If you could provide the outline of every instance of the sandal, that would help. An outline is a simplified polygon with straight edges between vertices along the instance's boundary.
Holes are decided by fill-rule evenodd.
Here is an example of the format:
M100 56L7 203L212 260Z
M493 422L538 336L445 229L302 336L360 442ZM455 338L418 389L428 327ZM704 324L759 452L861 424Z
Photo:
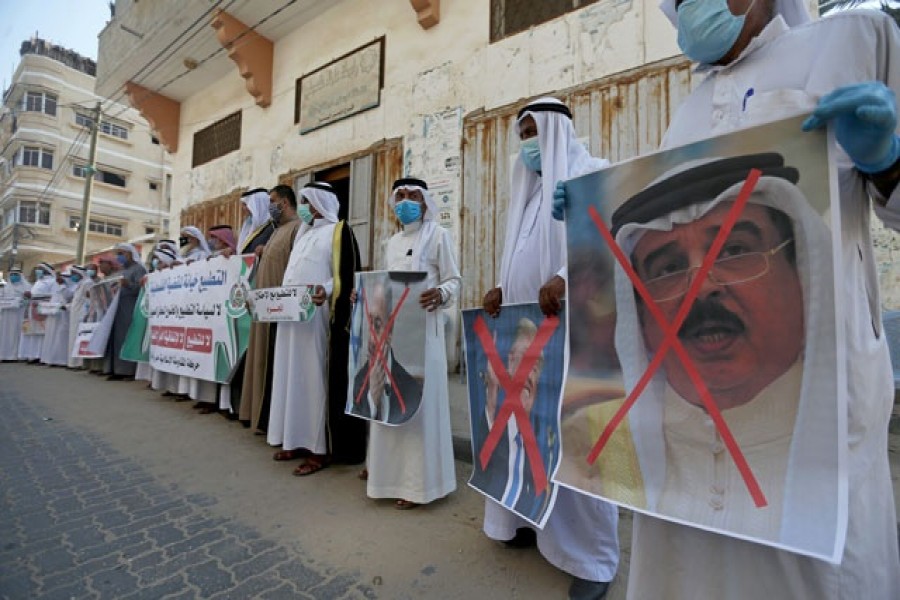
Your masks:
M308 476L324 469L330 465L330 458L322 457L319 459L312 459L310 456L307 461L294 469L293 475L298 476Z
M410 510L421 506L420 504L415 502L402 499L397 499L394 506L398 510Z
M369 476L368 469L364 468L357 474L357 478L364 481L367 481Z
M273 460L278 461L287 461L295 459L304 457L309 455L308 451L299 448L292 450L281 450L276 452L273 456Z

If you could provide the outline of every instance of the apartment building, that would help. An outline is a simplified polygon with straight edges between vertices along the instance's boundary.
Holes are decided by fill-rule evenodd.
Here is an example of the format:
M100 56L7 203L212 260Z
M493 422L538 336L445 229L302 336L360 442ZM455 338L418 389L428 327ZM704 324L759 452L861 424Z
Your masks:
M4 92L0 123L0 272L16 266L29 270L41 261L62 265L74 261L79 234L86 176L89 168L89 146L97 103L101 106L96 146L95 172L85 253L93 254L126 240L142 244L168 235L171 179L168 154L141 115L126 104L103 99L94 94L96 67L95 61L42 39L33 38L22 43L19 63L9 87Z

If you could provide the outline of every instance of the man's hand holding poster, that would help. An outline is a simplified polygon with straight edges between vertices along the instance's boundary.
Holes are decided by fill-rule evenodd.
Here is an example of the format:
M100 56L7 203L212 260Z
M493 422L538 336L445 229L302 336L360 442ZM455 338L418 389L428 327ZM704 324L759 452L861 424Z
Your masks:
M425 364L425 337L426 313L417 300L426 289L424 272L396 272L381 271L358 274L351 330L349 372L350 383L345 413L389 425L401 425L409 421L416 413L423 399L422 395Z
M537 304L503 305L499 317L491 317L481 309L463 310L474 470L469 482L472 487L539 527L543 527L555 501L556 487L550 480L561 459L557 416L564 371L565 337L565 306L557 317L544 317Z
M838 561L843 549L847 506L845 461L846 434L843 360L836 281L841 281L835 250L838 246L840 207L832 202L836 181L825 133L798 135L801 119L791 119L639 158L566 183L569 201L566 211L569 275L569 304L573 315L569 373L560 414L564 460L555 478L559 483L654 516L832 561Z

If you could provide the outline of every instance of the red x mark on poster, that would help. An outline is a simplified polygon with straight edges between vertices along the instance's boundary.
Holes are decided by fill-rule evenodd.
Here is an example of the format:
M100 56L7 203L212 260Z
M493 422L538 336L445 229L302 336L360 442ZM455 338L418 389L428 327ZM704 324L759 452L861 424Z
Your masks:
M540 325L535 337L527 349L514 375L510 377L500 357L488 328L483 318L479 316L475 321L473 328L480 341L489 362L505 394L505 400L494 420L489 433L479 453L479 458L482 469L486 469L489 461L506 429L509 419L514 416L532 472L535 486L535 493L539 495L547 488L548 483L546 471L529 418L521 402L521 395L528 376L541 355L544 346L548 343L559 324L559 318L554 316L546 317Z
M355 404L359 404L364 391L367 389L371 375L376 365L382 366L388 378L399 403L402 413L406 412L405 402L387 364L387 359L384 348L400 309L411 291L407 286L390 315L380 337L377 333L369 315L367 296L365 288L361 292L363 300L364 310L370 336L375 342L374 349L375 355L369 357L369 366L359 392L355 400Z
M661 365L663 360L670 350L674 351L699 394L702 402L713 422L757 507L767 506L767 501L752 471L699 373L677 337L678 333L731 231L742 212L761 174L760 170L752 169L696 274L673 320L669 323L632 267L629 259L617 244L595 208L590 205L588 212L604 240L627 275L653 317L665 333L664 339L644 374L605 428L587 458L588 464L593 464L608 441Z

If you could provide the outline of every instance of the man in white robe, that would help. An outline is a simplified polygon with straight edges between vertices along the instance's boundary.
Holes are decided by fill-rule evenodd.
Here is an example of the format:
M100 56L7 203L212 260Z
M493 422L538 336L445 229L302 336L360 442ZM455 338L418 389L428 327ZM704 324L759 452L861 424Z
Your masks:
M218 383L186 376L180 376L177 392L180 395L186 395L196 401L194 409L202 409L204 413L214 412L218 398ZM186 226L181 229L181 260L174 264L189 264L194 261L205 260L211 256L211 252L204 234L197 226Z
M49 263L41 262L35 269L35 282L31 289L24 294L25 299L38 298L49 299L59 286L56 280L56 271ZM44 333L21 335L19 349L19 358L34 363L40 361L42 347L44 339ZM28 316L34 318L34 314Z
M268 190L261 188L257 188L244 193L241 198L241 212L245 217L240 230L236 246L237 254L250 254L260 245L264 245L274 232L275 224L272 220L269 212L270 198Z
M552 218L552 202L556 183L607 166L609 161L593 158L576 138L569 109L555 98L543 98L530 103L520 113L517 122L522 149L512 169L510 201L499 285L484 296L484 309L496 317L503 303L539 302L546 315L557 312L566 287L566 247L564 226ZM603 598L618 567L617 509L613 505L564 488L560 488L546 526L536 534L538 549L549 562L574 577L569 597L588 598ZM484 531L492 539L517 543L531 535L529 523L492 500L486 500Z
M369 433L367 494L372 498L395 498L397 509L406 509L434 501L451 493L457 488L452 443L443 309L452 304L458 294L461 278L455 257L454 245L448 231L437 223L437 207L425 181L406 177L395 181L389 203L403 228L386 242L384 270L395 271L418 271L427 273L426 290L418 297L419 304L426 312L425 376L421 404L411 420L400 426L390 426L371 421Z
M8 274L9 281L0 288L0 361L7 362L17 361L19 357L19 346L22 322L25 310L24 301L24 295L31 287L29 283L24 277L21 268L12 268Z
M660 5L679 30L680 46L702 62L698 70L707 76L677 110L662 146L678 146L715 135L814 109L821 100L817 121L837 120L837 140L843 151L838 158L843 247L842 253L844 324L847 352L849 519L843 561L837 565L635 514L628 597L634 600L650 598L690 599L694 598L792 600L900 599L900 572L895 511L887 451L887 426L893 403L892 371L881 321L881 310L869 223L871 209L892 228L900 228L900 155L896 113L896 104L869 102L874 97L895 97L900 91L900 31L889 16L871 11L848 11L811 23L801 0L732 0L728 5L735 16L749 12L736 37L722 36L719 51L696 53L698 43L720 38L709 32L701 38L691 34L698 26L687 0L676 13L676 0L666 0ZM864 146L878 155L860 154L853 135L885 131L888 136L876 135ZM836 112L830 94L839 89L848 99ZM871 86L893 93L855 94Z
M71 267L72 272L78 274L79 279L76 284L69 310L68 354L67 359L67 365L70 369L83 368L83 359L72 357L78 328L87 313L88 302L88 291L94 282L94 277L88 277L88 271L89 267L96 275L95 267L91 266L75 266Z
M329 184L315 181L302 189L298 213L304 222L298 231L282 284L314 286L313 302L317 305L315 316L307 322L280 323L277 332L274 356L274 366L267 440L270 445L283 447L276 457L298 449L307 456L306 462L295 468L294 474L300 476L310 475L328 466L332 460L352 464L361 462L364 458L365 430L363 421L343 414L345 404L347 380L346 355L349 337L339 338L341 331L349 331L350 297L353 285L353 272L358 264L358 253L349 226L338 220L339 200ZM335 367L329 369L329 359Z

